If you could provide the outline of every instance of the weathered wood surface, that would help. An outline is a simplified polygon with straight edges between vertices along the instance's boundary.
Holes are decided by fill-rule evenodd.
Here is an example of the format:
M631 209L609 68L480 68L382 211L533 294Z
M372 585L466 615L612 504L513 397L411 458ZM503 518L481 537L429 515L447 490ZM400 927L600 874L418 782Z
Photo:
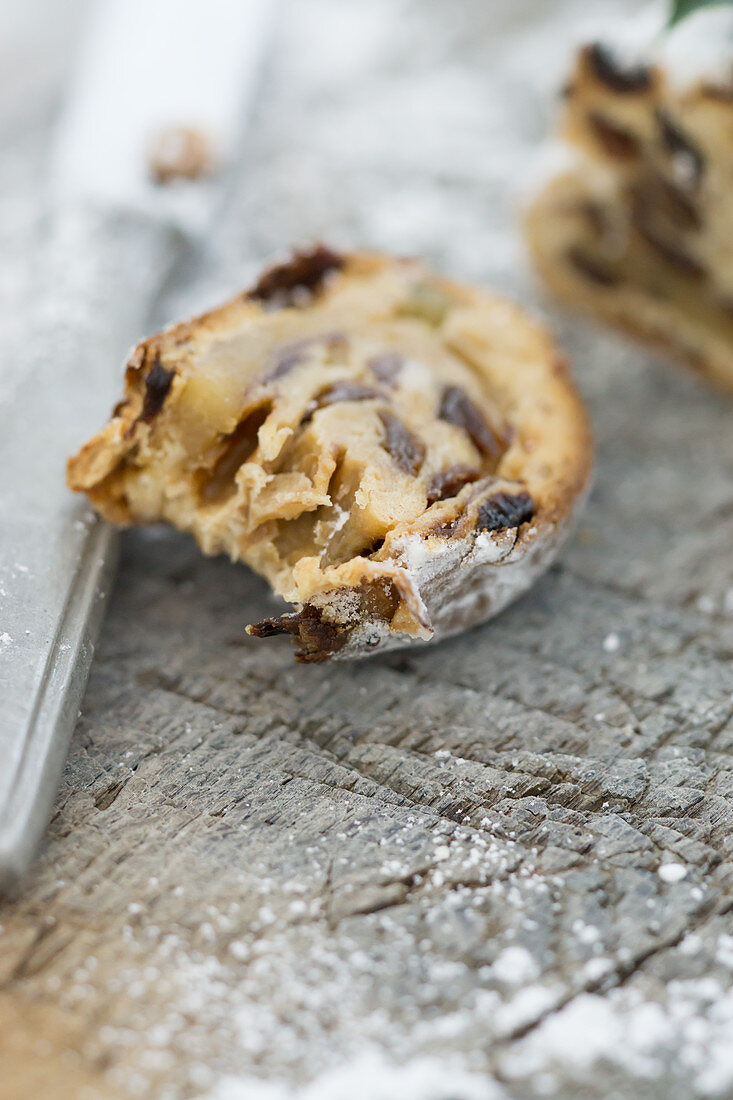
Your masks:
M441 647L349 665L297 667L287 644L256 642L242 628L273 608L263 585L240 567L201 558L187 539L160 531L131 533L44 852L19 897L3 906L0 917L0 1098L206 1097L212 1100L325 1100L350 1095L363 1100L522 1100L541 1096L654 1100L733 1095L733 555L733 438L730 402L586 327L561 324L597 426L597 484L576 538L559 566L499 620ZM487 102L494 72L512 53L488 41L500 5L355 2L344 24L337 0L293 3L237 201L204 266L210 283L236 285L242 259L335 224L336 241L395 245L433 255L458 274L496 279L516 270L512 252L495 252L509 199L481 144L502 131ZM509 121L531 135L543 124L517 93ZM401 26L399 42L378 28Z

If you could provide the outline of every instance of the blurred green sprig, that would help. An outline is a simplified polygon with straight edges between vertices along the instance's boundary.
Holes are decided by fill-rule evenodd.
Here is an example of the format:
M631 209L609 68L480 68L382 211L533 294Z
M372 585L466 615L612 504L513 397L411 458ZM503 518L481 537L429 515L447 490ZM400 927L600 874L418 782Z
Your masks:
M733 3L733 0L673 0L672 7L668 23L669 28L673 27L695 11L712 6L720 6Z

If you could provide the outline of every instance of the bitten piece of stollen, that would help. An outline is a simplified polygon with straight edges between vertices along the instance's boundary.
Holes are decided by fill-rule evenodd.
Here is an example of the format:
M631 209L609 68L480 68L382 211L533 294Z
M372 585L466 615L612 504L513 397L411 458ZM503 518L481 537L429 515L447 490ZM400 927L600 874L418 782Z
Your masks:
M517 308L484 292L440 278L415 261L368 254L340 255L320 246L264 273L257 285L218 309L145 340L127 363L124 394L109 423L68 462L68 485L87 494L101 515L120 525L165 520L194 536L205 554L223 553L256 569L296 611L248 627L257 638L291 633L302 661L352 656L445 637L496 613L546 569L568 532L590 475L591 446L586 414L552 339Z

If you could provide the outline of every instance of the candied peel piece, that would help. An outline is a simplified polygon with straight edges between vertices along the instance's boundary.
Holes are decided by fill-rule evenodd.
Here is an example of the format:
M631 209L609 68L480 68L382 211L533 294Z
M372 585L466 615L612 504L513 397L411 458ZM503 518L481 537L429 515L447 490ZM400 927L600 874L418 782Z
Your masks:
M254 637L291 634L304 661L355 655L450 634L490 615L530 583L560 545L587 482L591 448L585 414L552 341L514 306L434 275L417 262L367 254L340 255L321 246L263 274L255 288L210 313L148 339L135 350L126 370L125 394L107 425L68 462L69 486L86 493L102 515L119 524L165 521L192 533L204 551L247 563L297 610L249 627Z

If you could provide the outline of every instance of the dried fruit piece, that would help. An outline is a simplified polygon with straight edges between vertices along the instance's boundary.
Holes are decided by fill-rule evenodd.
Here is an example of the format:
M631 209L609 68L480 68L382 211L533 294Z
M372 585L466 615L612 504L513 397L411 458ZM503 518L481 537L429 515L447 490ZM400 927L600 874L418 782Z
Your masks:
M450 298L441 288L427 281L419 281L409 287L404 300L400 302L397 308L397 315L404 317L413 317L432 326L437 327L443 323L453 304Z
M326 351L331 352L345 344L347 338L343 332L336 331L294 341L276 349L273 357L274 365L271 369L266 371L263 381L271 382L283 377L298 366L307 361L309 350L313 348L313 344L321 344Z
M622 280L622 276L614 271L606 262L596 259L577 245L573 245L566 252L567 259L573 267L592 282L604 287L614 287Z
M600 43L595 43L584 48L582 57L589 67L594 77L612 91L620 95L633 95L649 91L653 82L653 70L648 66L643 64L627 66L621 63L615 56L612 50Z
M152 421L158 414L162 408L167 395L171 387L175 372L166 370L160 363L160 358L156 356L153 366L145 381L145 389L140 420L145 423Z
M407 428L401 419L391 411L381 410L379 416L385 430L384 446L399 469L413 476L418 472L424 460L426 452L425 445L411 432Z
M258 433L272 410L272 402L265 403L249 411L233 431L221 439L216 448L217 456L212 468L202 470L198 481L201 499L206 502L221 501L236 492L236 473L252 456L258 445Z
M676 230L700 230L702 226L702 217L698 205L682 190L674 183L660 176L650 176L629 189L634 219L645 221L649 224L659 224L668 235L673 235Z
M705 167L705 157L698 147L682 130L673 120L670 114L661 106L656 112L656 119L659 127L662 142L667 151L677 159L676 169L678 175L694 186L698 185L702 177Z
M341 255L323 246L318 246L311 251L297 252L287 262L270 267L260 278L254 288L248 292L247 297L260 302L274 302L279 305L298 304L299 298L310 296L318 292L329 275L343 267L344 259Z
M330 405L346 402L355 402L382 398L382 394L374 388L357 381L347 379L336 382L322 390L306 407L303 418L302 423L310 422L315 411Z
M259 638L268 638L283 634L292 634L298 648L298 656L303 663L313 663L322 661L338 652L348 641L348 632L336 624L328 622L320 609L311 604L305 604L299 612L266 619L249 627L249 634Z
M375 356L368 360L367 364L372 374L385 385L392 386L396 384L398 376L404 366L404 358L401 354L394 352L386 352Z
M439 418L462 428L469 436L481 454L494 461L498 461L504 448L503 436L493 430L486 417L476 404L460 386L450 385L443 390L438 414Z
M594 134L604 151L612 157L623 159L632 159L638 156L640 147L639 139L626 128L616 123L597 110L591 110L588 114L588 122Z
M461 464L457 464L434 475L428 484L427 499L430 504L456 496L464 486L479 479L481 475L481 471L478 467Z

